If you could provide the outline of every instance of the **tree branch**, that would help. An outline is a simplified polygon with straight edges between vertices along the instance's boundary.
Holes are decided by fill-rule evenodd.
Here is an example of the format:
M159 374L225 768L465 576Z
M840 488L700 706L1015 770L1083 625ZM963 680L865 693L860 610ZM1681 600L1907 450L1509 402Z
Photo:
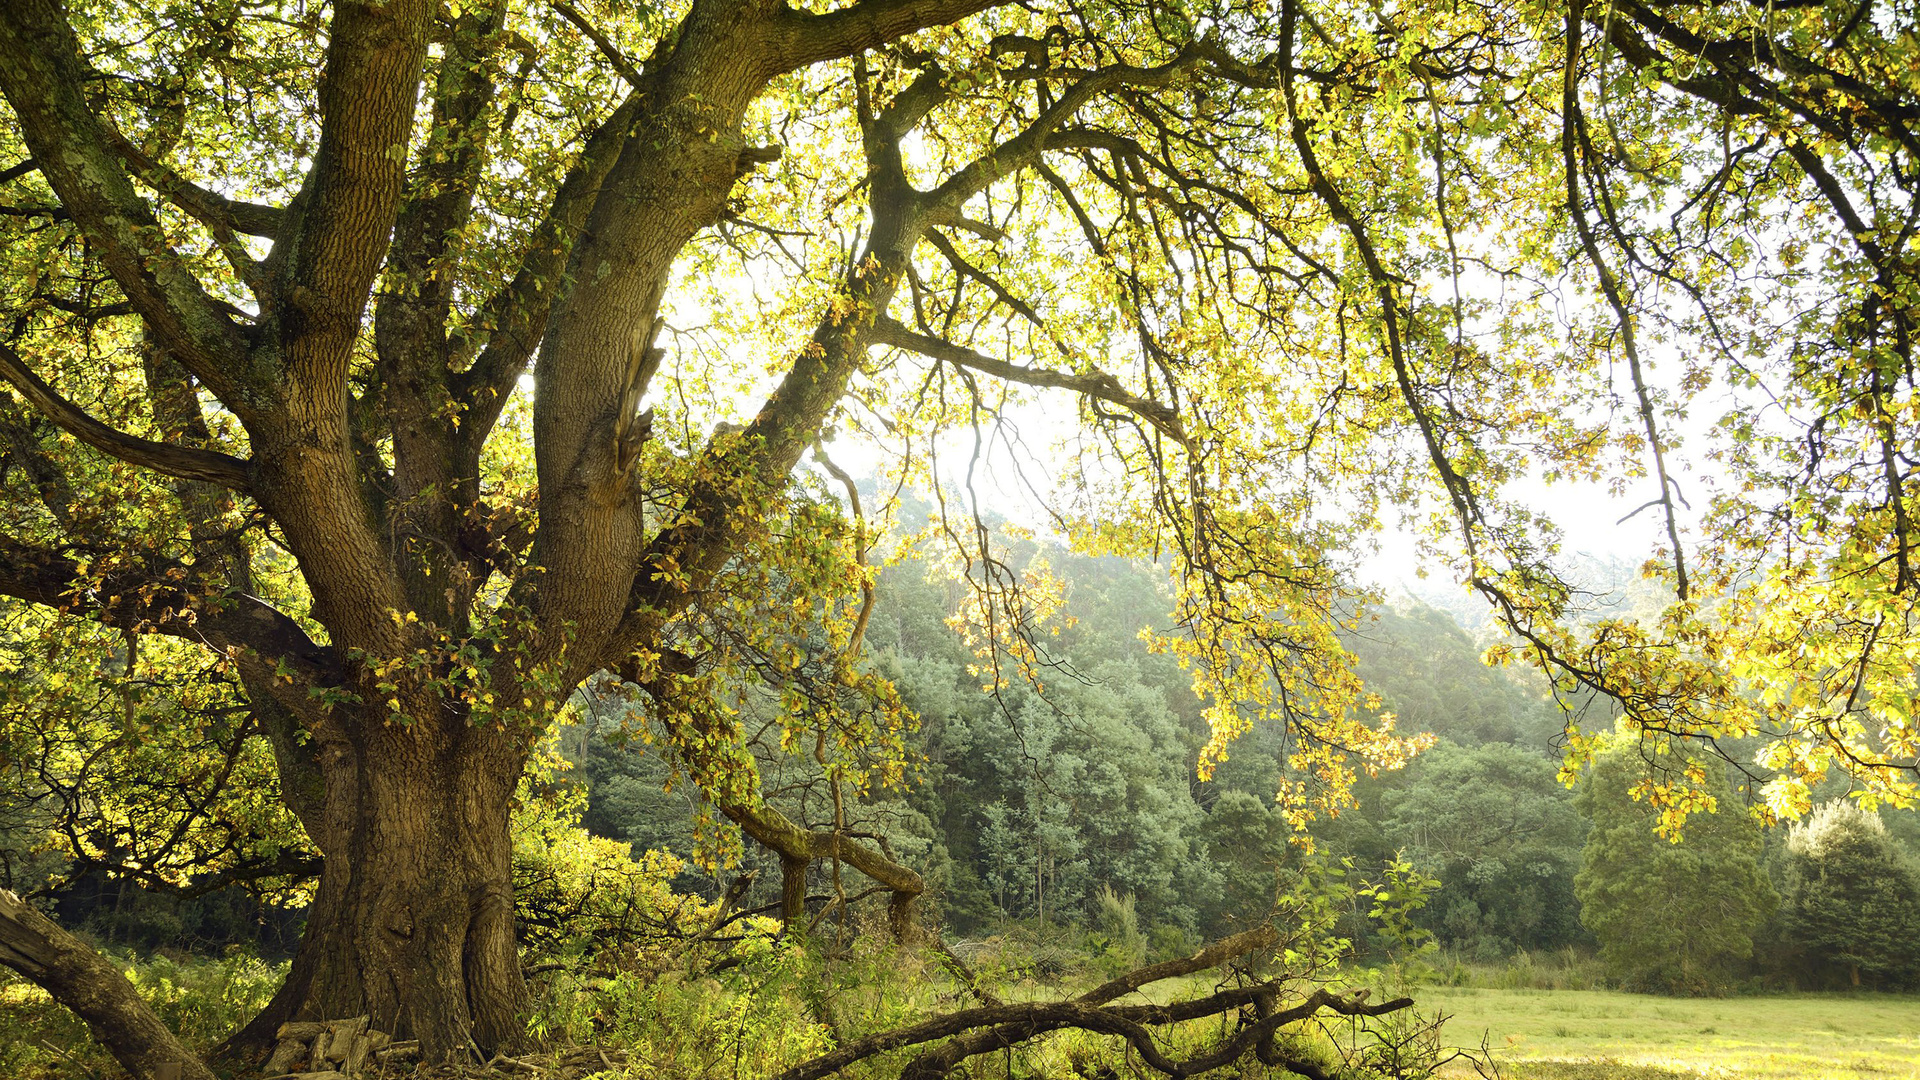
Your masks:
M488 436L516 381L538 345L550 311L565 292L564 272L571 252L602 185L630 134L642 100L636 91L593 131L578 159L562 181L545 216L530 238L526 253L511 283L487 300L477 324L488 331L483 347L464 335L451 337L450 346L457 355L471 347L480 349L469 367L454 379L455 396L464 406L460 422L463 440L475 448Z
M806 830L773 807L763 802L757 806L726 803L720 804L721 811L754 839L785 859L806 861L836 859L849 865L887 888L893 895L893 929L897 937L906 935L911 903L925 892L924 880L916 872L887 858L876 850L837 832Z
M150 206L137 194L111 143L101 119L83 94L86 70L79 56L79 43L54 0L17 0L0 9L0 87L16 112L25 143L65 209L82 228L119 286L160 339L212 392L244 419L254 412L236 374L241 368L244 350L239 328L217 308L168 242Z
M1227 1065L1254 1051L1264 1060L1312 1077L1318 1071L1306 1063L1291 1060L1271 1046L1271 1036L1283 1026L1305 1020L1325 1011L1352 1017L1373 1017L1410 1008L1414 1002L1406 997L1368 1006L1365 991L1343 996L1321 987L1286 1008L1272 1008L1284 991L1277 980L1226 988L1204 997L1162 1005L1111 1005L1105 1003L1155 982L1208 970L1247 954L1272 947L1279 937L1269 923L1215 943L1193 955L1129 972L1072 1001L997 1003L959 1011L853 1041L780 1074L775 1080L818 1080L866 1059L903 1048L959 1036L951 1042L923 1053L903 1070L901 1076L921 1080L945 1076L966 1058L1015 1045L1051 1031L1072 1028L1123 1037L1151 1068L1168 1076L1185 1077ZM1149 1028L1229 1013L1248 1006L1258 1007L1261 1017L1209 1051L1187 1060L1172 1059L1160 1048Z
M870 338L875 343L905 349L1002 379L1032 386L1066 389L1129 410L1184 447L1190 440L1179 413L1169 405L1128 392L1115 377L1104 372L1075 373L1019 365L996 359L946 341L915 332L890 317L877 320Z
M306 182L289 211L289 221L270 259L277 269L279 290L288 302L289 342L284 367L288 378L319 388L343 381L371 286L385 255L399 206L405 171L405 154L414 122L428 28L437 5L426 0L394 0L388 3L347 0L335 5L319 92L322 131Z
M772 56L777 71L787 71L869 50L925 28L956 22L968 16L1004 4L1009 0L860 0L852 5L819 15L785 8L776 23Z
M248 463L225 453L136 438L102 423L65 398L37 376L10 347L0 343L0 374L35 408L83 442L117 458L172 477L209 482L242 493L250 493L251 480Z
M257 655L281 682L288 683L303 699L307 689L340 685L345 679L332 648L315 643L295 620L258 597L246 593L197 591L190 569L180 565L100 577L83 572L80 563L66 555L0 534L0 594L97 620L103 624L140 633L156 633L193 641L228 655L238 649Z
M161 195L209 228L226 229L253 236L274 238L278 236L286 218L282 208L231 199L187 180L170 167L149 155L115 128L105 128L106 136L112 148L136 175Z

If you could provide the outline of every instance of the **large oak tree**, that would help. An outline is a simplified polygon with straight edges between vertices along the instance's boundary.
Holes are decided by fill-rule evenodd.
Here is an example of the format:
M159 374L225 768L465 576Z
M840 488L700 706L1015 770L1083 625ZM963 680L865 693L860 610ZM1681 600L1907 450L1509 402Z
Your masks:
M154 4L13 0L0 15L4 229L5 527L0 533L0 593L65 616L196 643L227 664L276 759L281 795L324 858L305 943L271 1017L369 1015L418 1035L432 1055L515 1043L524 991L513 938L506 814L530 746L571 691L607 671L662 720L683 768L754 833L755 792L726 689L753 675L782 686L794 730L853 758L899 720L855 661L866 538L802 455L842 434L892 449L897 469L965 502L935 530L977 589L965 622L989 674L1043 675L1048 581L1012 575L966 512L982 509L984 471L1022 457L1022 424L1063 440L1041 500L1085 547L1161 558L1175 577L1174 611L1154 640L1189 665L1217 735L1203 763L1254 720L1284 723L1296 749L1292 813L1412 747L1376 723L1337 640L1343 571L1394 504L1434 521L1431 544L1563 688L1600 693L1646 733L1768 736L1778 810L1835 761L1890 798L1913 791L1914 219L1914 26L1873 2L1433 3L873 0L799 8L774 0L636 6L512 0ZM1608 479L1647 500L1671 604L1656 620L1587 619L1552 565L1560 537L1508 490L1524 476ZM1675 435L1695 393L1721 400L1717 470L1683 474ZM1704 801L1701 782L1682 772L1649 789L1675 820Z

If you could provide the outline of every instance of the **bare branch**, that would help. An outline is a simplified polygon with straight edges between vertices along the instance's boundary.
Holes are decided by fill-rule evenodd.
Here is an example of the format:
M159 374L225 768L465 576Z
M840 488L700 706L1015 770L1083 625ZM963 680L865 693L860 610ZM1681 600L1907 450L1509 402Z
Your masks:
M1166 404L1128 392L1113 375L1098 371L1079 373L1019 365L993 358L943 340L915 332L889 317L877 321L871 336L872 342L905 349L995 377L1032 386L1066 389L1125 409L1139 416L1174 441L1184 446L1190 441L1178 412Z
M117 430L92 417L37 376L10 347L0 343L0 374L34 407L83 442L120 459L177 478L210 482L241 493L250 493L251 481L248 462L216 451L142 439Z

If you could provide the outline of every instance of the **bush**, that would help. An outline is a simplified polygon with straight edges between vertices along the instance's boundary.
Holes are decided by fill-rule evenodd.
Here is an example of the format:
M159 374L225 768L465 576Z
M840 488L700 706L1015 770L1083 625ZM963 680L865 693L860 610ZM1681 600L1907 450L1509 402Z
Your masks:
M1144 962L1148 951L1147 936L1140 930L1133 895L1116 893L1110 885L1103 885L1097 895L1093 932L1089 936L1089 946L1097 964L1113 975L1135 967Z

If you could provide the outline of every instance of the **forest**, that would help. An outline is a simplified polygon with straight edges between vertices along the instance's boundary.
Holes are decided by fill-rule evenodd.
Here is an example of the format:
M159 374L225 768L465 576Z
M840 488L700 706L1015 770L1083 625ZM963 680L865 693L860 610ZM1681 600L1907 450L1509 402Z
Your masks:
M816 1077L1422 1076L1665 1071L1649 1020L1578 1043L1585 1019L1635 1015L1656 994L1679 1042L1745 1058L1694 1063L1770 1080L1790 1054L1853 1030L1846 1077L1912 1067L1920 1046L1893 1016L1915 983L1920 703L1920 387L1912 354L1920 299L1920 25L1910 4L1837 0L13 0L0 7L0 1020L0 1072L168 1080L439 1074Z

